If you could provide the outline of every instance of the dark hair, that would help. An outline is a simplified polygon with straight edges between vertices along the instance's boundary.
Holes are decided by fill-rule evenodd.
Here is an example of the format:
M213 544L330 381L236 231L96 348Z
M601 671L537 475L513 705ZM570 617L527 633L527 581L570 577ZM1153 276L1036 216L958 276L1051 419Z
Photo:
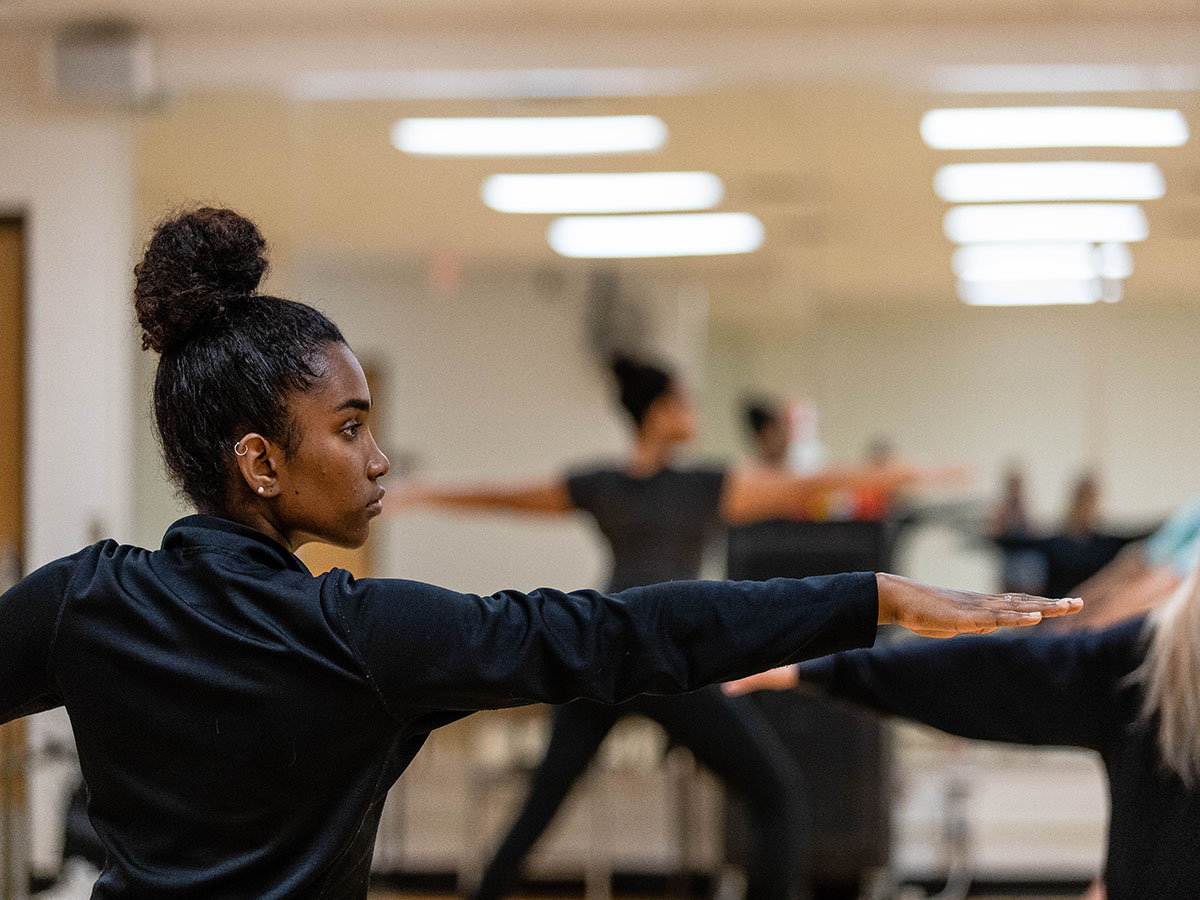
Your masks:
M320 312L305 304L255 293L267 266L266 244L255 224L229 209L199 208L167 219L158 226L148 244L142 262L135 267L135 308L143 333L143 347L161 354L153 390L156 425L169 475L201 512L218 512L226 502L233 469L233 444L251 429L280 444L286 454L294 453L300 439L287 401L290 393L307 390L323 378L323 348L345 341L337 326Z
M641 426L651 405L671 388L673 380L672 374L659 367L639 362L622 355L613 357L611 365L612 371L618 383L620 403L632 418L636 426Z
M773 404L764 400L746 400L743 405L746 422L753 435L758 436L767 428L774 423L778 422L780 415L779 409Z

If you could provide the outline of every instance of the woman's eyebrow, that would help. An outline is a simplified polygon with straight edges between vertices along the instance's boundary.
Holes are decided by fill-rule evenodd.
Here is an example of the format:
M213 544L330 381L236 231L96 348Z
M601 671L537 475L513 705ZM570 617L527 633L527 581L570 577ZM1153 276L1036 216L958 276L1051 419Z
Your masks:
M338 405L334 410L336 412L348 409L357 409L365 412L370 410L371 404L369 399L351 398Z

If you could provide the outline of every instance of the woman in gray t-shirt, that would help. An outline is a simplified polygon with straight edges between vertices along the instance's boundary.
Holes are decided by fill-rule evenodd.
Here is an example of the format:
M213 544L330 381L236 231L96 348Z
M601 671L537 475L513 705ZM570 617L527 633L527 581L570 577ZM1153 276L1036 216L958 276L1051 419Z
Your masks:
M411 489L407 502L467 509L493 509L547 513L588 512L612 549L611 590L698 577L705 549L723 527L790 516L817 493L846 487L893 491L916 478L913 470L899 467L824 473L805 477L759 468L676 468L677 452L694 437L695 414L686 390L676 377L658 367L618 358L613 365L622 405L636 428L630 455L623 463L582 469L544 483L511 488ZM514 886L522 862L619 718L638 713L660 723L674 742L686 747L730 788L744 796L751 814L753 856L748 877L748 900L785 900L805 891L807 861L799 858L795 848L805 846L806 817L792 765L774 732L751 707L710 688L682 696L642 696L615 706L583 701L555 707L548 750L533 777L526 803L487 869L473 900L497 900Z

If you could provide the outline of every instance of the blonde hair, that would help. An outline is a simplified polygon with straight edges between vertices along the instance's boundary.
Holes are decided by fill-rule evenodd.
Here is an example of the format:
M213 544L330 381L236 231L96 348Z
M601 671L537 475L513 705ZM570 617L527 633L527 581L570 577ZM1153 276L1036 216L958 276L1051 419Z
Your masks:
M1141 718L1148 723L1157 721L1159 751L1164 762L1190 788L1200 782L1200 569L1192 572L1164 604L1151 614L1147 636L1148 644L1145 659L1131 677L1145 687Z

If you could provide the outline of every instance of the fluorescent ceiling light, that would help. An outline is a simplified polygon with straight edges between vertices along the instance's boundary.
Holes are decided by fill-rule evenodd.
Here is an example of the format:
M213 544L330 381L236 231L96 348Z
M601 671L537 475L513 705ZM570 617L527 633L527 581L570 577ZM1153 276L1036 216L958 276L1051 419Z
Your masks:
M934 188L939 197L951 203L1057 200L1144 200L1161 198L1166 191L1161 169L1153 163L1106 162L1023 162L1019 163L975 163L944 166L935 173Z
M1112 300L1119 299L1119 293L1106 295L1098 279L1076 281L1067 280L982 282L959 281L959 297L967 304L978 306L1023 306L1073 304L1090 304L1102 299Z
M752 252L760 247L765 233L758 218L745 213L702 213L665 215L572 217L560 218L551 223L547 235L551 247L561 255L574 258L639 258L729 254Z
M1139 147L1180 146L1188 140L1188 126L1179 110L1109 107L1014 107L1007 108L934 109L924 114L920 127L922 138L933 149L997 149L1054 147Z
M998 64L994 65L962 65L937 67L927 81L926 87L940 93L1067 93L1153 91L1187 91L1200 89L1200 66L1190 65L1062 64Z
M721 202L724 191L723 183L715 174L704 172L652 172L642 173L539 174L535 175L506 174L492 175L485 180L481 192L485 204L494 210L510 213L587 213L648 212L709 209Z
M952 258L952 269L959 278L965 281L994 282L1015 281L1086 280L1098 277L1117 279L1128 277L1132 272L1132 258L1127 246L1123 244L1055 243L1017 243L1013 244L972 244L958 248Z
M703 82L698 70L678 68L592 68L588 69L445 69L318 71L302 73L293 84L293 96L305 100L489 99L527 99L675 95L691 90Z
M666 142L667 128L658 117L646 115L618 116L471 118L408 118L397 121L392 130L392 143L398 150L417 155L462 156L537 156L618 153L657 150Z
M1133 271L1132 255L1127 245L1120 243L1110 243L1099 244L1095 249L1095 257L1096 273L1104 279L1117 280L1129 277Z
M1059 242L1126 243L1144 240L1148 234L1148 225L1142 209L1134 204L1023 204L958 206L949 210L944 217L943 225L945 234L952 242L960 244L1010 242Z

